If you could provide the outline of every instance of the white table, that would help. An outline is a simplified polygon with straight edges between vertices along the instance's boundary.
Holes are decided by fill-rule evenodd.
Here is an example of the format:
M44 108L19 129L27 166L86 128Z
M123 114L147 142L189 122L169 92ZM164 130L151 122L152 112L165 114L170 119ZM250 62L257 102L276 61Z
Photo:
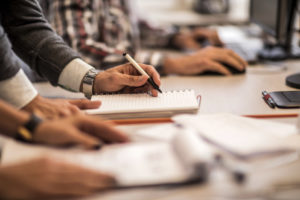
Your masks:
M289 74L300 71L300 62L294 61L289 61L283 64L287 68L260 68L260 66L254 66L250 67L245 75L240 75L229 77L215 76L217 77L205 76L182 77L172 76L162 78L162 90L172 90L193 89L202 96L202 101L200 110L200 114L227 112L240 115L261 114L271 114L298 113L298 109L287 110L273 109L269 108L265 102L261 99L261 90L271 91L276 90L295 90L285 85L285 77ZM94 195L86 199L92 200L97 199L106 199L113 200L120 199L124 200L147 199L158 200L191 199L261 199L278 197L280 194L283 199L298 199L300 195L300 191L296 188L288 191L281 189L277 191L267 190L268 186L275 180L284 178L287 181L300 180L300 163L299 161L280 167L269 170L262 170L253 172L248 175L248 180L244 185L239 185L231 181L225 176L217 176L218 174L208 182L204 184L198 184L173 188L162 187L154 188L140 188L112 191ZM47 83L36 83L36 87L42 95L50 95L77 98L84 97L80 94L70 93L58 88L54 88ZM119 128L129 133L151 125L132 125L130 126L120 126ZM273 120L282 121L288 123L295 123L296 118L278 118Z

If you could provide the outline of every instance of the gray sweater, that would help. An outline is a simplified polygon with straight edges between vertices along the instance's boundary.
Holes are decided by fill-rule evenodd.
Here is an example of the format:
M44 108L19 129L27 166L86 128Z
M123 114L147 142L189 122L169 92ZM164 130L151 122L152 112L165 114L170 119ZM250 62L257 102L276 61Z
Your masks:
M13 77L19 70L22 64L18 56L40 75L47 78L53 85L57 85L59 76L64 67L72 60L78 57L78 54L65 44L61 38L55 34L43 16L40 6L36 0L1 0L0 5L0 81Z

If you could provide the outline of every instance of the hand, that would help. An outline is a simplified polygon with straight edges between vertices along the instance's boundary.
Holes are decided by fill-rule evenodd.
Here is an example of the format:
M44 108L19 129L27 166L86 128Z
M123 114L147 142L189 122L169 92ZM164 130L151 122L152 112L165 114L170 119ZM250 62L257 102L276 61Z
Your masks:
M227 75L231 75L231 73L222 63L229 65L241 71L245 70L247 63L235 53L231 50L222 48L214 47L207 47L194 54L188 56L184 56L179 58L166 58L164 65L165 74L195 75L208 71L212 71L217 72L221 74Z
M19 164L15 164L10 166L0 167L0 199L37 199L71 197L80 197L85 196L97 191L110 188L114 186L115 182L114 178L109 175L87 169L71 164L64 163L44 158L34 160L25 162Z
M67 145L81 145L87 149L91 149L98 148L101 142L116 143L121 142L125 142L129 141L128 137L123 133L114 128L112 123L106 122L97 117L95 117L84 115L75 115L71 116L57 120L45 121L40 124L35 130L33 136L33 141L37 143L44 143L44 144L60 146Z
M35 113L44 118L52 119L55 118L73 115L73 114L77 114L81 112L80 109L92 109L97 108L101 105L101 101L90 101L86 99L75 100L57 99L52 99L44 98L39 95L29 103L21 109L31 113L35 112Z
M218 46L222 46L224 45L222 41L220 39L217 32L214 30L202 28L197 28L197 29L190 31L192 32L184 33L180 33L174 37L174 45L181 49L192 50L198 50L202 48L201 43L200 45L199 40L207 40L211 45Z
M94 85L94 89L95 93L115 92L128 93L133 93L146 92L151 91L153 96L157 96L158 94L156 90L147 82L147 76L143 76L130 64L125 64L107 70L99 73L96 77ZM145 71L148 75L152 77L154 81L157 85L161 84L160 80L160 76L154 68L154 67L148 65L140 64L140 65Z

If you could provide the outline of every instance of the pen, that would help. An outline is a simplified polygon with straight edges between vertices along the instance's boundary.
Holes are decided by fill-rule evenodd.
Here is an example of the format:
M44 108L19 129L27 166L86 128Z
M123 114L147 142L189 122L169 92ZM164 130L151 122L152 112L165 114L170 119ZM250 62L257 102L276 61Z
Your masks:
M265 91L262 91L263 98L267 104L268 104L270 108L275 108L275 103L269 93Z
M162 93L162 92L159 87L149 75L142 69L139 65L129 54L125 53L123 53L123 56L138 70L142 75L146 75L148 78L148 83L150 83L154 88L155 89L161 93Z

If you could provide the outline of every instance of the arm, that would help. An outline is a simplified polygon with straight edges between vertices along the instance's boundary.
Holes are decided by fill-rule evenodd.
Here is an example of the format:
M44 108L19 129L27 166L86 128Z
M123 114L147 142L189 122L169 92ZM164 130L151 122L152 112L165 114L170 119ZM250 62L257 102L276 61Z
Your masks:
M17 131L18 127L19 127L24 124L29 120L30 116L28 113L24 112L17 111L17 110L7 104L6 104L2 101L0 101L0 133L2 133L9 137L11 137L15 138Z
M23 63L20 60L11 49L11 44L4 31L2 26L0 24L0 99L4 100L11 103L13 105L18 108L20 108L27 104L35 98L37 94L37 92L32 85L25 75L20 69Z
M12 44L14 51L30 66L41 75L47 77L48 79L53 85L57 85L59 76L65 66L78 56L75 52L64 43L62 39L55 34L46 21L43 16L41 10L36 1L28 0L5 0L1 2L2 22L6 32Z
M124 142L128 141L128 137L123 133L115 129L112 124L104 121L98 118L82 115L74 115L62 119L52 120L47 120L37 125L32 134L32 142L45 144L57 146L62 146L70 144L78 144L83 146L88 149L93 148L98 146L100 142L99 139L102 141L112 143ZM24 125L28 122L30 118L30 114L26 112L19 111L0 100L0 133L7 135L9 137L16 138L17 133L19 128Z

